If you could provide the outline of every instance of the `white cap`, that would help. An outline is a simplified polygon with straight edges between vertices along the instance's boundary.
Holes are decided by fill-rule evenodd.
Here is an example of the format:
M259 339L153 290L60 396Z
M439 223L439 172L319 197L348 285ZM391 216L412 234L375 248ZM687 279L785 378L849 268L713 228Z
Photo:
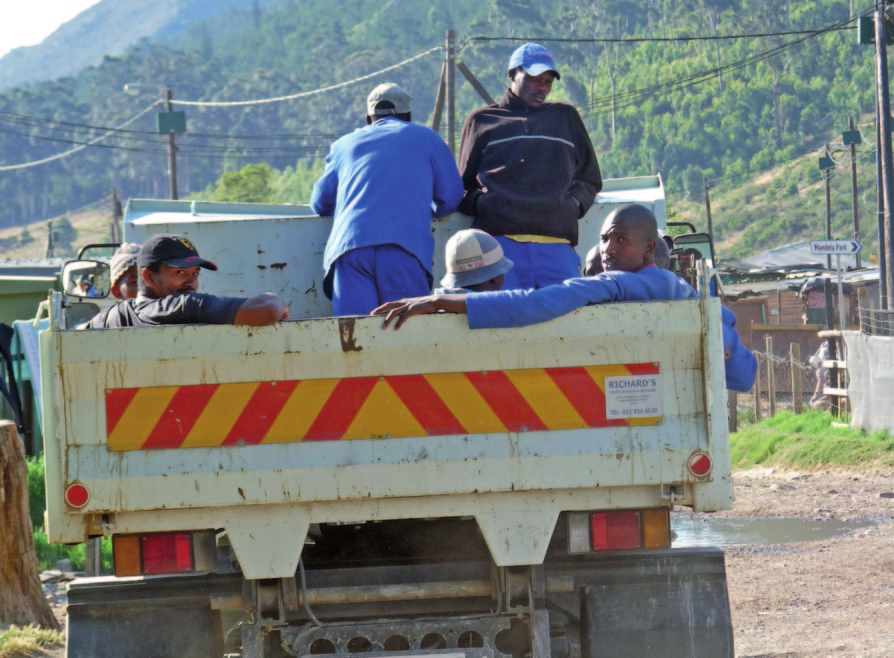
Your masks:
M446 247L446 258L447 274L441 279L441 285L446 288L462 288L486 282L509 271L513 266L512 261L505 257L499 242L486 232L475 229L460 230L448 240Z
M367 116L387 116L397 114L403 114L411 112L411 103L412 97L403 88L396 84L392 83L384 83L379 85L370 92L367 99ZM377 104L384 101L389 102L393 105L393 109L376 108Z
M112 258L111 263L111 285L117 285L127 270L131 267L136 267L137 261L137 257L142 245L131 243L122 243Z

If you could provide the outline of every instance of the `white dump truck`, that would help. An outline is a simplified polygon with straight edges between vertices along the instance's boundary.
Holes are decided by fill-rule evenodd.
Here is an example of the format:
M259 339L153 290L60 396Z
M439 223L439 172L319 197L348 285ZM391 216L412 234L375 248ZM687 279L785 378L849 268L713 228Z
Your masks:
M715 548L673 548L670 511L677 505L708 512L732 507L720 304L707 294L705 266L697 300L588 306L552 322L516 329L470 331L465 317L445 314L415 318L399 331L383 329L381 317L334 318L322 291L322 253L331 220L313 216L306 207L132 200L125 216L125 240L137 243L160 231L186 235L221 271L202 276L202 291L239 297L272 290L288 301L292 320L268 327L183 325L84 331L71 328L92 311L83 299L53 292L48 303L49 326L39 337L49 540L74 544L101 536L112 537L115 575L76 580L69 588L67 656L75 658L342 656L363 653L375 658L576 658L668 656L733 657L733 641L723 553ZM604 216L620 202L641 201L664 222L664 194L658 176L608 182L581 226L581 254L594 244ZM436 280L443 274L443 245L453 231L468 226L469 218L457 215L432 223L437 242Z

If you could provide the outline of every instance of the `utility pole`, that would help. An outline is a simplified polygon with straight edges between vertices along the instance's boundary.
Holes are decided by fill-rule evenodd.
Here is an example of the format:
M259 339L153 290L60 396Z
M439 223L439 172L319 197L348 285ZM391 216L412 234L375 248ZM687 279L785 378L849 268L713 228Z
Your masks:
M47 238L45 246L45 258L51 258L54 256L53 231L53 221L49 220L47 223Z
M455 160L456 156L455 123L455 115L456 111L455 104L456 85L455 76L455 30L447 30L447 41L446 62L447 66L446 75L447 127L447 143Z
M714 249L714 245L713 226L711 210L709 192L710 187L708 179L703 174L703 183L705 204L708 233L711 239L711 251L712 265L715 269L717 265Z
M885 240L883 246L880 242L880 251L884 247L886 266L885 275L886 279L887 309L894 308L894 252L891 238L894 231L894 163L892 159L890 105L890 98L888 86L888 80L885 14L885 0L876 0L875 7L876 76L878 95L878 106L877 111L881 138L881 159L884 196L884 216Z
M824 293L826 317L826 329L831 332L834 328L834 320L831 281L829 276L832 266L832 256L827 254L827 272L824 278ZM831 197L830 193L831 167L827 167L823 171L825 182L825 198L826 240L831 240ZM829 358L837 361L837 341L829 338ZM838 370L833 368L830 372L830 382L833 387L838 388ZM838 398L832 398L832 411L834 415L838 416ZM825 144L825 156L829 158L829 145Z
M855 123L853 117L849 117L848 124L848 133L844 135L844 143L850 147L851 170L852 194L852 210L854 229L854 240L859 242L860 238L859 217L857 183L856 150L856 145L861 139L858 131L855 130ZM856 255L856 268L861 269L862 265L860 251Z
M111 242L121 242L119 230L120 222L123 215L122 205L118 197L117 189L113 187L111 191L112 199L112 214L110 230Z
M168 157L169 167L170 195L172 200L179 199L177 181L176 156L176 151L175 136L173 131L168 133ZM167 112L171 114L174 110L172 101L173 95L172 89L169 85L165 90L166 105Z
M886 238L884 217L884 193L881 160L881 136L879 120L877 115L876 120L876 170L877 204L876 210L878 241L878 255L880 272L879 277L879 308L883 310L887 309L887 281L886 272L887 268L886 247Z

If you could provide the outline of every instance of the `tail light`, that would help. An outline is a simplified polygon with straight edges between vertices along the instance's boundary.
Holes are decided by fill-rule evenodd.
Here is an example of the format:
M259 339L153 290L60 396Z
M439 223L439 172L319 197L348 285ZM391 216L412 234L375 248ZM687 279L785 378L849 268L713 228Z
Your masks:
M83 485L79 483L76 483L71 485L65 490L64 497L66 503L70 506L77 509L83 507L89 502L90 496L88 489Z
M688 462L688 468L691 474L698 477L702 477L708 475L711 471L713 467L712 461L709 455L701 452L695 452L690 458Z
M568 514L568 551L572 554L613 551L670 548L670 521L668 508L655 508L653 509L624 510L589 512L576 512Z
M153 533L133 535L117 535L113 537L113 552L116 576L154 575L213 571L216 563L216 552L215 533L211 530L197 532Z

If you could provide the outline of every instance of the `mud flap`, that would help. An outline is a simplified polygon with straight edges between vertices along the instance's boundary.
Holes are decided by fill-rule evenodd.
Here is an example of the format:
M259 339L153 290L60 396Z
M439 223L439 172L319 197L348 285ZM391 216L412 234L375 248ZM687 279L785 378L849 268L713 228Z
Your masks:
M642 552L635 555L601 556L581 589L581 658L641 658L645 656L661 656L665 658L734 658L733 632L726 579L724 555L718 548Z
M184 577L158 578L150 580L135 578L117 582L112 578L74 580L69 589L66 658L209 658L222 656L224 647L220 611L212 609L210 597L203 590L224 592L239 582L229 583L219 576L188 579Z

